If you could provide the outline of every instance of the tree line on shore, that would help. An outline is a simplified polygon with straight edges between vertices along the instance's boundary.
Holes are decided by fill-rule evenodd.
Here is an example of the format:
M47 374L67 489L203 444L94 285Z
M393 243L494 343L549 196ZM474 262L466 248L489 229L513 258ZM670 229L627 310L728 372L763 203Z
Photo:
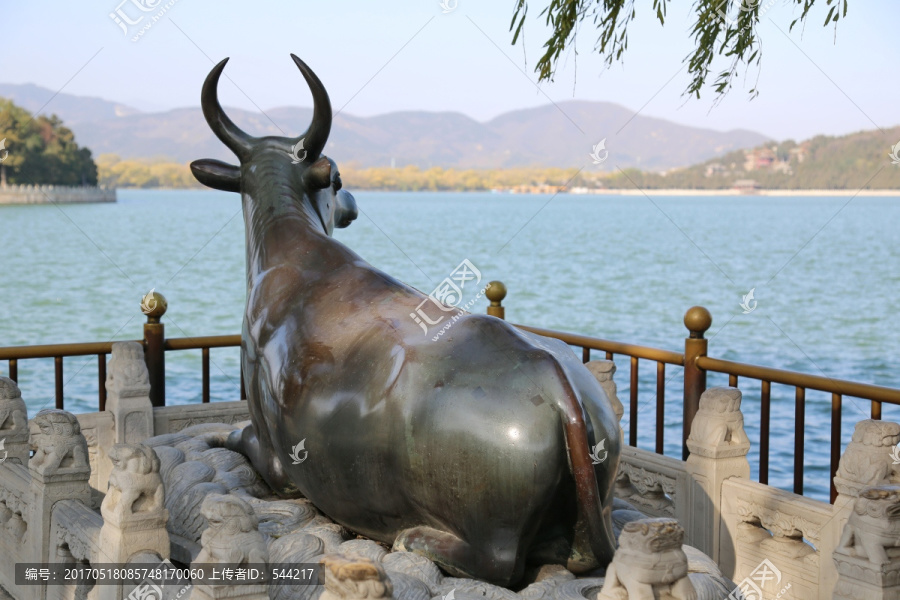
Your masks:
M601 167L593 166L586 155L586 168L551 168L475 169L399 167L363 167L353 164L341 165L342 177L348 189L398 191L545 191L549 188L622 189L672 189L725 190L741 187L779 190L823 189L844 190L873 189L900 189L900 126L882 131L872 130L840 136L818 136L802 142L771 142L755 148L734 151L699 164L660 173L628 168L616 169L614 155L610 155ZM154 160L135 159L123 160L113 155L102 155L98 160L101 181L108 185L123 187L201 187L191 176L188 165L180 165L162 158Z
M798 143L790 140L732 152L697 165L656 173L630 168L618 169L613 154L601 166L591 165L587 155L585 168L559 168L536 167L503 169L469 169L405 166L397 168L342 165L342 177L348 189L398 191L541 191L581 188L585 190L622 189L694 189L712 190L745 187L792 190L801 189L900 189L900 141L893 146L887 141L900 139L899 126L888 130L865 131L838 137L820 136ZM189 164L181 164L165 157L125 159L113 154L101 154L95 162L89 149L79 147L72 133L56 115L34 117L8 100L0 99L0 180L10 184L101 185L122 188L202 188L190 173Z
M66 127L56 115L34 117L28 111L0 97L0 184L47 184L76 186L81 185L98 185L98 172L89 149L79 147L71 130Z

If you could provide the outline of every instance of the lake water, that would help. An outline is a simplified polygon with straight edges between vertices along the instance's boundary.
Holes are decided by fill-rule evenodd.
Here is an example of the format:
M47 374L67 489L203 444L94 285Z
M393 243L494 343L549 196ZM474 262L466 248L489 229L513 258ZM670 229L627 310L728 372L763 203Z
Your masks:
M335 236L377 267L428 293L466 258L488 279L507 284L506 314L511 321L679 351L683 349L685 309L697 304L707 307L715 319L708 335L711 356L900 388L900 316L896 310L900 293L900 203L897 198L697 197L540 196L470 193L356 193L361 218ZM4 246L0 284L0 346L133 339L142 337L141 296L153 287L165 295L170 305L164 321L168 338L239 333L245 293L243 222L237 195L211 191L120 191L118 204L0 207ZM827 500L830 396L807 392L806 494ZM770 483L788 489L792 486L793 389L772 386ZM170 405L200 401L200 352L167 352L167 399ZM72 411L97 410L96 358L65 359L65 404ZM50 359L20 361L19 380L31 414L53 404L53 365ZM239 398L238 350L211 350L211 386L213 401ZM654 448L655 365L641 361L639 447ZM681 369L667 368L666 454L680 458ZM745 423L752 441L758 439L759 385L743 380ZM846 445L856 421L869 417L868 402L845 398L843 436ZM628 361L619 356L618 395L627 405L629 394ZM746 315L739 302L753 287L757 308ZM899 409L885 404L884 419L900 420ZM727 385L727 377L710 374L709 385ZM472 310L483 313L488 302L482 297ZM756 443L749 459L756 464Z

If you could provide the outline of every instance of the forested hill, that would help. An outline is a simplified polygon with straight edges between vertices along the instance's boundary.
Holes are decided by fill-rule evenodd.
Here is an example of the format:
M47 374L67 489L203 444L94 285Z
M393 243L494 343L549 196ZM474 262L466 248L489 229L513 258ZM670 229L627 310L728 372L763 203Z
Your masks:
M798 143L790 140L780 143L768 143L749 150L734 151L723 156L683 169L672 170L664 174L643 172L633 170L627 171L628 178L620 174L605 181L604 186L610 188L632 188L635 184L643 188L730 189L738 182L745 186L750 185L763 189L900 189L900 167L891 155L897 156L896 161L900 164L900 126L882 130L869 130L837 137L820 136Z
M900 126L881 131L877 130L859 132L838 137L820 136L801 142L770 143L747 150L735 151L718 158L689 167L660 173L630 169L614 173L575 168L457 169L442 167L423 169L413 166L399 168L379 167L362 169L342 165L343 178L347 187L360 189L415 191L514 189L521 191L544 191L561 187L595 189L732 189L736 187L794 190L844 190L877 189L900 190L900 164L893 165L892 151L900 163ZM132 187L198 187L186 164L179 165L165 160L124 161L115 156L103 155L98 158L102 180L105 184ZM615 155L611 150L608 162L615 162Z
M97 185L98 173L89 149L77 146L74 133L55 115L33 117L29 112L10 101L0 98L0 176L0 180L10 184L46 184L76 186L81 185Z

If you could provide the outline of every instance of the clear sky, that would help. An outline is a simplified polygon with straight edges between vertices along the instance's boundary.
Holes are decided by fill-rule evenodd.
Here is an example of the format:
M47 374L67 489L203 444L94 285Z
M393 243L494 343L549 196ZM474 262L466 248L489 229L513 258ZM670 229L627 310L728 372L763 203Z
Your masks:
M756 80L755 70L739 82L724 102L714 108L712 92L697 101L681 95L689 80L681 65L690 48L691 0L672 0L666 27L659 26L647 0L636 0L638 10L624 62L607 71L592 50L593 32L586 23L579 34L577 68L574 55L568 56L554 83L535 86L533 68L547 31L537 16L546 1L534 0L526 30L526 46L511 46L509 30L514 1L445 0L456 9L444 14L437 0L327 1L135 0L83 0L79 2L0 0L0 83L33 83L55 90L116 100L147 111L199 105L199 89L213 62L231 56L221 94L224 104L249 109L310 104L310 96L287 54L294 51L317 72L329 91L335 110L362 116L405 110L457 111L483 121L509 110L572 99L614 101L644 115L721 130L746 127L778 139L802 139L817 134L839 134L900 124L897 29L900 19L898 0L851 0L849 16L835 30L821 27L827 8L821 0L805 30L786 31L797 9L783 0L761 0L771 4L760 25L764 55L759 79L760 97L750 102L746 92ZM109 15L118 9L131 20L147 15L125 34ZM172 1L174 5L135 43L130 37ZM134 5L142 2L157 9L144 14Z

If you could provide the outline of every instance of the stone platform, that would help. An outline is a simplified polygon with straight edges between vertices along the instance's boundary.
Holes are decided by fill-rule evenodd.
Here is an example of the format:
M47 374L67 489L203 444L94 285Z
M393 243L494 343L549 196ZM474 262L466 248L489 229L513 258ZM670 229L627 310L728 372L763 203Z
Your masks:
M579 578L560 565L546 565L531 570L520 588L511 590L476 580L445 576L432 561L416 554L393 551L384 545L352 534L326 517L305 499L285 500L275 497L244 456L224 448L225 438L246 423L224 424L209 423L191 426L180 431L149 438L142 443L154 449L160 459L160 473L166 493L166 505L169 515L168 527L172 544L172 560L188 564L202 552L202 535L208 525L201 511L204 498L213 494L237 497L250 505L258 520L258 530L267 545L270 563L318 563L325 555L337 553L349 558L369 559L381 565L393 586L393 597L397 600L423 600L447 598L451 593L454 600L517 600L595 600L604 583L604 571L599 571ZM697 600L723 600L736 586L723 575L711 559L695 548L685 545L683 549L687 559L688 577L697 591ZM316 600L324 591L324 586L273 586L269 589L271 600ZM626 523L649 518L627 502L616 499L613 512L615 535L618 540Z
M0 376L0 434L6 454L0 462L0 560L0 584L15 600L122 600L130 595L121 582L110 585L23 585L15 582L15 563L80 565L172 562L179 566L203 563L322 563L324 586L193 586L177 591L177 600L388 600L516 600L624 600L770 598L865 600L900 599L900 472L894 456L900 441L900 424L877 420L859 421L833 480L838 494L833 506L750 480L740 389L711 387L704 392L687 441L691 453L686 462L627 445L622 450L614 492L613 519L618 548L609 568L577 576L559 565L534 565L514 590L447 575L425 557L392 549L348 532L303 499L285 500L275 496L243 456L224 447L227 436L247 422L247 403L239 401L153 408L149 398L150 385L140 343L116 342L108 366L106 411L74 415L62 410L44 409L30 419L16 382ZM618 418L623 414L612 378L616 366L609 360L586 364L606 389Z
M93 186L65 186L43 185L8 185L0 187L0 205L41 204L100 203L117 202L116 189Z

